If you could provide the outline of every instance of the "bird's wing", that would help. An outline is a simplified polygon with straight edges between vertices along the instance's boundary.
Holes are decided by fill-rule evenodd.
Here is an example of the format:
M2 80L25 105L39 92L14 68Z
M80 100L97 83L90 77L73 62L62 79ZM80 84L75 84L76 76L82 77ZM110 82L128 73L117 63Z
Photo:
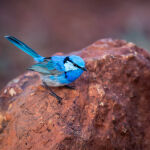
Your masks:
M56 76L62 74L63 72L64 71L60 71L56 69L51 59L45 59L43 62L37 63L34 65L33 65L29 68L27 69L38 72L42 74L48 75L52 75Z

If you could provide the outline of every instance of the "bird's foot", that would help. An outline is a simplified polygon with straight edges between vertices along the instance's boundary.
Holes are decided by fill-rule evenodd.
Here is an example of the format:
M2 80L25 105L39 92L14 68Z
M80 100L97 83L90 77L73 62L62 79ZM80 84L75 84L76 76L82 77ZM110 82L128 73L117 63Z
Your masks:
M67 88L73 90L75 90L75 86L67 85L64 86Z
M62 104L62 98L52 91L50 91L50 94L57 99L59 104Z
M62 104L62 98L60 97L54 92L52 90L44 81L43 83L44 87L50 91L50 93L48 93L57 99L59 104Z

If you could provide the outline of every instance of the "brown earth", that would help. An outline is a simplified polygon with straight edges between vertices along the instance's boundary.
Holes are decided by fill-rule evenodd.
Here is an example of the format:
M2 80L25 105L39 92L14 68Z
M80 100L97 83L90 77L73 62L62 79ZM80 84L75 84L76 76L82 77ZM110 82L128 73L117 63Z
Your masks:
M62 150L142 150L140 149L149 150L150 148L150 74L150 57L149 53L133 44L118 40L104 39L96 42L90 46L78 52L75 52L75 54L82 56L86 62L88 72L86 72L77 80L74 83L76 90L72 90L62 87L53 89L59 96L63 97L62 105L58 104L56 99L49 94L48 90L41 86L41 82L38 73L28 72L18 77L9 83L0 93L0 150L53 150L57 149Z

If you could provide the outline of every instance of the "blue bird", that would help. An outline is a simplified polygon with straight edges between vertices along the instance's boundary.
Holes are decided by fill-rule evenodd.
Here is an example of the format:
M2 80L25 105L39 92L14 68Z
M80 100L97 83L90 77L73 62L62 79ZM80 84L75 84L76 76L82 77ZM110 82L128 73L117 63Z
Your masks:
M75 55L65 56L57 56L45 57L41 56L32 49L25 44L14 37L12 36L5 36L5 38L15 45L17 47L29 55L34 59L36 63L30 67L28 69L39 73L45 87L50 90L50 94L56 97L57 98L59 103L61 103L62 98L57 95L52 91L50 87L68 86L69 88L68 84L72 83L74 81L81 76L81 75L85 70L86 72L85 64L84 60L80 57Z

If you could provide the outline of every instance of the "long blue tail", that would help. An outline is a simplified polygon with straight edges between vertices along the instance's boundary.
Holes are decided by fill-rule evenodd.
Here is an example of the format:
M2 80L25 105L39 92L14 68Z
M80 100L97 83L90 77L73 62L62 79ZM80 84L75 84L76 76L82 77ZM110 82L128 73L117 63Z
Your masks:
M33 57L35 61L39 62L43 61L44 57L41 56L32 49L25 44L14 37L12 36L5 36L5 38L15 45L17 47L29 55Z

